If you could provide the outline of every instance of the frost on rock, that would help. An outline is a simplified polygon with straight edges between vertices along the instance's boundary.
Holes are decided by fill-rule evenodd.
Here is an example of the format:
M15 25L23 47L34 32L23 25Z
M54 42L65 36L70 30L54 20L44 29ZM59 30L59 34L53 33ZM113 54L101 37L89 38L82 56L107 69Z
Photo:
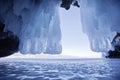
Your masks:
M19 51L22 53L33 53L31 54L37 53L41 53L56 54L61 53L62 50L61 45L61 34L59 18L59 9L58 9L60 4L60 0L24 0L0 0L0 21L4 23L5 24L5 28L4 31L8 31L8 30L12 32L19 37L20 42L19 47Z

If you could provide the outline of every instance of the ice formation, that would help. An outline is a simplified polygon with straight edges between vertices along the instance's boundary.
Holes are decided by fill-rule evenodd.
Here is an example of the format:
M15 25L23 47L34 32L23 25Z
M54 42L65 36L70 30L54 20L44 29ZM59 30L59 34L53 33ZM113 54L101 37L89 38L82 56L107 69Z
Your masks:
M103 53L108 51L108 50L112 49L111 42L113 38L114 37L116 32L120 32L120 9L119 11L120 7L120 1L118 0L82 0L80 1L81 9L80 7L81 13L81 18L83 27L83 31L88 35L91 46L91 49L94 51L99 52L103 52Z
M42 53L57 54L61 53L62 49L61 44L61 34L59 16L59 9L61 0L0 0L0 22L4 23L5 25L4 33L5 32L10 31L14 33L14 35L18 36L19 38L20 43L19 46L19 51L22 53L34 53L32 54L38 53ZM92 50L98 52L107 52L112 48L111 43L112 39L114 36L116 32L120 32L120 13L119 9L120 5L120 1L118 0L80 0L80 6L81 19L82 23L83 31L88 35Z
M22 53L43 53L56 54L61 53L62 50L61 45L61 32L60 28L59 13L59 6L60 0L0 0L0 21L5 24L5 28L4 31L10 31L12 32L19 37L20 41L19 47L19 51Z

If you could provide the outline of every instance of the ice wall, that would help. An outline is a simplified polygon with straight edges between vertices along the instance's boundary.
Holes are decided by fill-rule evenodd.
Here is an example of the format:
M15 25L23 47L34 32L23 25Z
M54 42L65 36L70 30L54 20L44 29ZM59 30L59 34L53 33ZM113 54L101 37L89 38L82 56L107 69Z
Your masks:
M93 51L100 52L106 52L112 48L111 43L112 40L115 35L116 32L120 32L120 0L82 0L80 1L81 9L80 7L81 13L81 17L83 29L84 32L88 35L91 46L91 48Z
M0 21L4 23L5 25L5 29L4 31L10 30L11 31L16 35L19 37L20 41L19 47L19 51L22 53L43 53L56 54L61 53L62 50L61 45L61 32L60 28L59 13L59 6L60 0L0 0Z

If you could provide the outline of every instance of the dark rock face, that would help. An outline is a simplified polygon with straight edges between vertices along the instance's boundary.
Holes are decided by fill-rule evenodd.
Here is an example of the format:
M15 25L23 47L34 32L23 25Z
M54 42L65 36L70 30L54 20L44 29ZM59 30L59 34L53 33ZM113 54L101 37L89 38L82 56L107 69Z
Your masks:
M70 9L70 5L72 4L72 0L62 0L61 7L65 8L66 10Z
M120 52L116 51L117 50L111 51L111 50L107 53L109 53L109 55L105 57L108 58L120 58Z
M75 6L79 8L81 6L79 5L77 0L62 0L61 7L67 9L65 10L69 10L71 5Z
M113 45L114 45L114 50L112 50L114 51L110 50L108 52L109 55L105 57L108 58L120 58L120 33L117 33L113 39L114 40L110 43Z
M18 51L19 42L19 38L11 32L10 31L4 32L4 29L5 25L4 24L0 22L0 57L3 57L8 56Z

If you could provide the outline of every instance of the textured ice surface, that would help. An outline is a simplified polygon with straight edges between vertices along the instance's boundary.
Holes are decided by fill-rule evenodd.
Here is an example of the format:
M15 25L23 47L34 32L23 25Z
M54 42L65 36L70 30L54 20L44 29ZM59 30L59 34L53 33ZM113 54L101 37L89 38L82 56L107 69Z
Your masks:
M120 77L120 73L119 69L120 63L119 59L113 59L115 60L107 59L65 59L53 59L55 60L49 59L11 59L7 58L9 59L1 59L0 62L0 80L8 80L6 79L13 80L118 80Z

